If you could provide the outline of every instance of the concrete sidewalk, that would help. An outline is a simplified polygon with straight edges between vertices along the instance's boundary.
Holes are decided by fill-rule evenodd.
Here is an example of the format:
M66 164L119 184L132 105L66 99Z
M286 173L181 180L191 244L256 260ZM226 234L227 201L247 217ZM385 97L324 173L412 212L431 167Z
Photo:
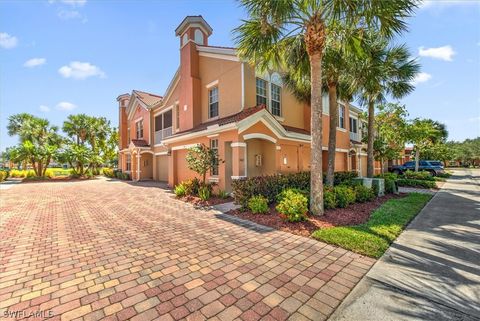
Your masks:
M343 302L329 320L480 320L480 170L455 170L454 175L434 197L385 254L374 266Z

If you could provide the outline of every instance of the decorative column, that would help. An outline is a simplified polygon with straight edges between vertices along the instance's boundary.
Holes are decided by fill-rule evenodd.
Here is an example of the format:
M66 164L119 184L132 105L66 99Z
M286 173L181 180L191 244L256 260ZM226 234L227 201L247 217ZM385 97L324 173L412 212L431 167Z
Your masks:
M140 174L141 170L140 169L140 165L141 155L139 149L137 152L137 176L136 181L139 181L140 179Z

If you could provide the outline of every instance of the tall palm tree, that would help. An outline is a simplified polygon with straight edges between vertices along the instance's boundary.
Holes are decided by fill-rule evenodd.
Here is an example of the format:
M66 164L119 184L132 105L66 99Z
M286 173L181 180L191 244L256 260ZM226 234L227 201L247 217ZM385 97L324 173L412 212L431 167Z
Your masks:
M262 70L270 68L279 69L285 69L284 54L293 48L296 42L300 41L304 43L310 66L311 102L311 183L310 211L316 215L323 215L322 150L322 65L323 53L326 41L330 36L327 26L332 25L334 21L342 21L347 25L354 25L363 26L374 29L386 36L390 36L405 29L406 25L403 19L411 14L416 5L416 0L391 0L387 1L379 0L241 0L242 5L248 11L249 19L243 21L241 25L235 29L238 52L241 57Z
M359 97L362 103L368 105L367 148L367 177L374 177L374 140L375 130L374 125L375 105L385 102L388 96L397 99L401 98L413 91L414 89L412 82L421 67L410 55L408 50L405 45L397 45L391 46L388 40L377 33L373 32L368 32L361 43L362 49L362 54L357 57L352 65L354 69L350 72L352 88L359 93Z

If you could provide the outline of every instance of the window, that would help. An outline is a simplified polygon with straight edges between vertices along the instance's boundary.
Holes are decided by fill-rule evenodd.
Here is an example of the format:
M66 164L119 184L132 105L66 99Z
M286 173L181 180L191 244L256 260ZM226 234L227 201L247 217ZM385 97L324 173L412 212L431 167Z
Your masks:
M213 118L218 116L218 87L214 87L209 90L209 118Z
M217 176L219 173L218 154L218 139L213 139L211 140L210 141L210 148L215 151L216 155L216 159L215 164L212 168L211 171L211 175L213 176Z
M127 144L130 144L130 128L127 128Z
M265 80L258 78L256 78L256 102L257 106L260 105L267 105L267 83Z
M350 117L349 119L350 123L349 122L350 126L350 132L354 133L358 133L358 120L355 118Z
M277 85L273 84L271 84L271 113L276 116L281 116L281 87Z
M338 114L339 112L339 117L338 126L341 128L345 128L345 106L344 106L340 104L338 106L339 109Z
M176 121L176 129L179 129L180 117L180 109L178 104L175 105Z
M136 138L139 139L143 138L143 119L136 122Z
M128 154L126 156L126 171L131 171L131 156L132 155Z

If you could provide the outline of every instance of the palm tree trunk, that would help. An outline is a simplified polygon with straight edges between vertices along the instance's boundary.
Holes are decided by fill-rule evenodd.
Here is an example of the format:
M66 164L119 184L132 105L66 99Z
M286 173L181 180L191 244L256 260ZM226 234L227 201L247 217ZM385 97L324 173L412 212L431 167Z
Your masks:
M374 103L373 101L369 101L368 106L368 129L367 156L367 177L371 179L374 175L374 152L373 148L374 144L374 132L375 134L374 125Z
M323 185L322 162L322 72L321 67L322 55L321 51L313 54L309 55L311 72L311 176L310 181L311 187L310 194L310 210L313 215L324 215L323 196Z
M327 186L334 186L335 155L336 157L336 135L338 123L338 117L337 96L336 83L328 83L329 103L329 111L330 117L329 128L328 155L328 162L326 182Z
M419 165L420 151L418 147L419 146L415 146L415 172L418 172L419 170Z

